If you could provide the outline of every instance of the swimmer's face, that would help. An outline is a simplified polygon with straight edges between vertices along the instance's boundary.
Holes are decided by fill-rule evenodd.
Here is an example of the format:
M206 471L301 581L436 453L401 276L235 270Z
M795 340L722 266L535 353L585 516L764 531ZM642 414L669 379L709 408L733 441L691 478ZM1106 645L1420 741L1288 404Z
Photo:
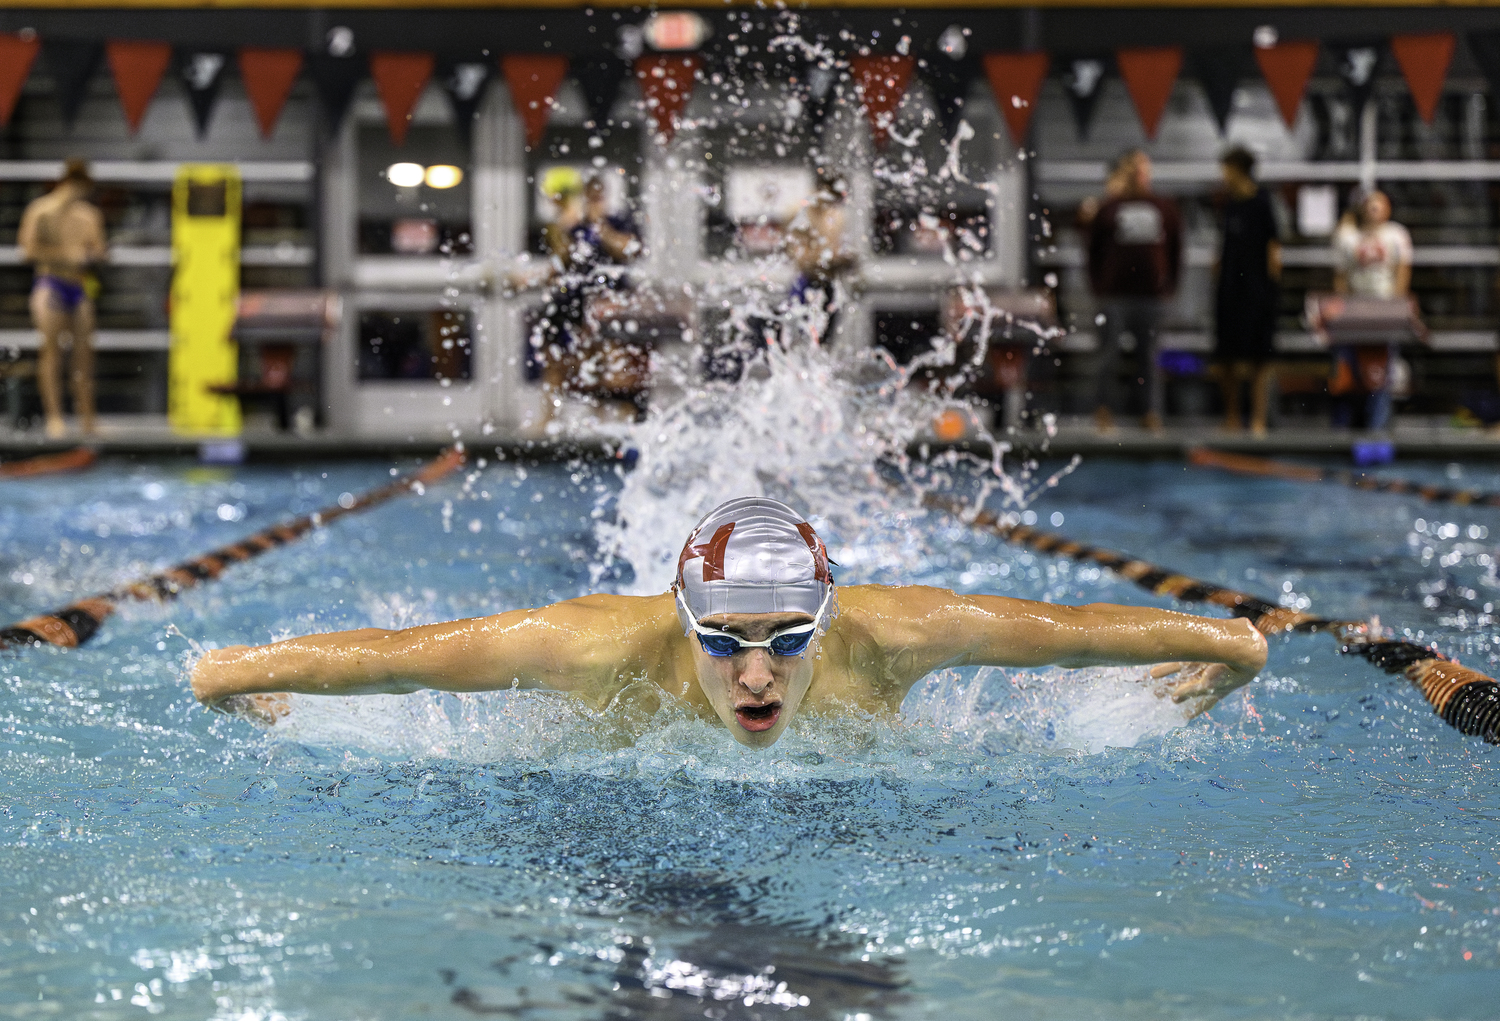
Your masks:
M737 741L749 747L767 748L777 741L799 707L811 682L819 640L816 636L800 656L776 656L767 649L744 649L724 658L707 655L695 637L688 636L699 684L715 711ZM806 613L785 612L760 614L720 614L699 619L701 626L727 631L749 641L764 641L781 629L813 621Z

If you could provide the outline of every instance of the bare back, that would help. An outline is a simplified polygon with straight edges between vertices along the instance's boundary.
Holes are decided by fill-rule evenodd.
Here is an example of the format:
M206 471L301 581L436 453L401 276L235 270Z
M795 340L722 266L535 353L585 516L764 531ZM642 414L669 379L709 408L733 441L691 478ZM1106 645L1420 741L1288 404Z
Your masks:
M35 264L39 273L80 280L87 265L104 257L105 239L102 216L99 209L64 186L51 193L32 201L23 214L18 240L25 257Z

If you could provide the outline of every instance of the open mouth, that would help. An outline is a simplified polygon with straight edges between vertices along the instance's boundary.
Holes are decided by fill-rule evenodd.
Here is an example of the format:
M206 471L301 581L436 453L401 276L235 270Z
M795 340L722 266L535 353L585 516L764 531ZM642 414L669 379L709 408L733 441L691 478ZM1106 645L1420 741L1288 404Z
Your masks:
M735 714L740 725L749 732L760 732L772 728L778 720L782 704L779 700L761 705L745 705L736 707Z

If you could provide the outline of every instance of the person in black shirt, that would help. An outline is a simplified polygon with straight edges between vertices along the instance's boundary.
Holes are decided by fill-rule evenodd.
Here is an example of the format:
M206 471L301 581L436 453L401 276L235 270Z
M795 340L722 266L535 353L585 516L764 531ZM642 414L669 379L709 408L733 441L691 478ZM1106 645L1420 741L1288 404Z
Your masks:
M1223 243L1218 265L1215 359L1223 392L1226 431L1239 432L1243 427L1240 398L1243 380L1251 379L1251 432L1258 437L1266 434L1269 391L1273 377L1272 348L1277 313L1281 255L1278 227L1270 196L1254 179L1255 156L1244 147L1233 147L1221 157L1221 168L1228 196L1223 213Z

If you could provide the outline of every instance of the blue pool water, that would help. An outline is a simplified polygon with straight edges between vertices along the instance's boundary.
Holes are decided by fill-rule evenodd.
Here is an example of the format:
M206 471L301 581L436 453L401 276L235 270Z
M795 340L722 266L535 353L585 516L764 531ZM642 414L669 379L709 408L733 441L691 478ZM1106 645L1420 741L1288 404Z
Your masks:
M1500 1014L1500 819L1496 751L1448 729L1409 685L1338 655L1326 636L1276 640L1263 679L1189 724L1139 686L1138 671L971 671L934 678L911 693L900 721L806 720L766 754L743 750L706 722L630 704L600 715L543 693L299 701L274 733L199 711L184 687L189 642L261 643L287 634L468 616L635 583L628 565L599 562L595 509L621 479L591 466L498 464L350 519L243 566L170 606L128 606L83 650L34 649L1 658L4 786L0 791L0 1015L17 1017L340 1018L1492 1018ZM1032 505L1044 526L1331 616L1379 617L1494 673L1500 512L1146 464L1088 462ZM382 483L391 465L358 463L299 470L108 462L84 475L5 483L0 495L0 616L14 621ZM1099 570L1024 553L945 521L890 512L848 534L824 523L843 581L900 581L1057 600L1153 603L1152 597ZM1403 464L1393 472L1479 488L1500 489L1500 471Z

